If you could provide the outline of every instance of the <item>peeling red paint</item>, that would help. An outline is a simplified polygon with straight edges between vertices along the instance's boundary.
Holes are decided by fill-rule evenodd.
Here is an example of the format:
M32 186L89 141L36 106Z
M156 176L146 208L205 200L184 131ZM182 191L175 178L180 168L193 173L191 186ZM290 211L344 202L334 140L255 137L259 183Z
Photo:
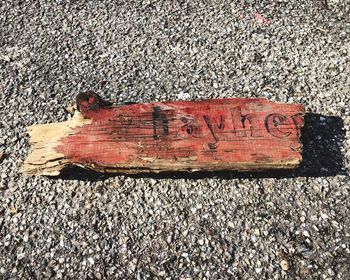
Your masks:
M92 120L91 124L75 128L73 134L63 139L57 149L73 162L90 165L94 164L105 167L124 164L138 166L150 165L160 160L175 164L180 161L185 160L189 163L187 168L210 165L237 163L281 162L301 158L300 154L290 146L299 147L299 131L302 125L302 117L304 110L301 105L289 104L276 104L263 99L222 99L195 101L182 101L128 105L114 107L98 106L92 103L98 101L90 96L87 105L84 99L78 105L82 108L84 117Z

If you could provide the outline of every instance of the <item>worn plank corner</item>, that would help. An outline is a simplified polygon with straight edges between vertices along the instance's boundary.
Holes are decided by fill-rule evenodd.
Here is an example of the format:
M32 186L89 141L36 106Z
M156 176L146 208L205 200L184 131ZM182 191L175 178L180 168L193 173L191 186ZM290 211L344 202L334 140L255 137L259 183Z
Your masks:
M301 104L274 103L265 99L234 98L191 101L175 101L115 106L103 100L96 94L90 91L78 95L76 101L77 110L72 119L58 123L33 125L28 129L31 139L32 151L23 164L22 171L28 175L45 175L52 176L59 175L62 169L73 164L100 172L112 172L133 174L144 172L181 171L212 171L227 170L252 171L274 169L292 169L298 167L302 159L302 145L300 141L300 135L303 124L304 108Z

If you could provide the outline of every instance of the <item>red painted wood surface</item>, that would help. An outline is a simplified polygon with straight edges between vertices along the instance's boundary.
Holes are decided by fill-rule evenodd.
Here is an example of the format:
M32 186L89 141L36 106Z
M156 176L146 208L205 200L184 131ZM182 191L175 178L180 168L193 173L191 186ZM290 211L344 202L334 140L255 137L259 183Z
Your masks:
M216 170L231 169L246 170L272 168L292 168L297 166L301 159L299 138L303 120L304 109L302 105L296 104L280 104L271 102L265 99L245 99L241 98L192 101L181 101L127 105L114 107L110 106L92 93L87 93L78 97L77 104L84 117L91 119L92 123L74 129L74 134L64 138L57 147L57 151L62 153L74 163L79 164L102 171L120 171L131 169L133 173L140 171L191 170Z

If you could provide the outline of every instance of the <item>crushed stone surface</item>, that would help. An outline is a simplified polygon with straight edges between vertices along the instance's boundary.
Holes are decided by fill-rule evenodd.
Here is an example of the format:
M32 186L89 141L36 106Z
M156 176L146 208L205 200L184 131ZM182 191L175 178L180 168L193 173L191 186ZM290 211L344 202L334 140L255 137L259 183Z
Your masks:
M146 279L350 279L350 178L350 4L348 0L308 1L60 1L34 1L2 0L0 4L0 154L5 155L0 161L0 279ZM308 112L304 132L304 163L298 171L283 173L238 174L234 172L132 176L105 176L77 170L60 178L26 177L20 173L20 167L30 150L27 127L34 124L64 121L72 116L68 111L78 93L85 90L94 90L106 99L115 103L236 97L265 97L272 101L304 104Z

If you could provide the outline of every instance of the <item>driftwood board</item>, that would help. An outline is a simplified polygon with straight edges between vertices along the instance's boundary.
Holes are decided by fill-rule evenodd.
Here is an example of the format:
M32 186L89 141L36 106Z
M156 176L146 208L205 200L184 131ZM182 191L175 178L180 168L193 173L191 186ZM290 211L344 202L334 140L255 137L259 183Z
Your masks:
M63 168L69 165L76 165L102 172L117 172L128 173L174 171L256 170L269 169L295 169L301 162L300 130L303 125L304 109L302 105L274 103L264 99L247 99L241 98L192 101L180 101L112 106L91 91L77 96L77 111L72 119L64 122L39 125L35 125L29 128L32 146L32 152L24 163L23 170L26 174L45 175L58 175Z

